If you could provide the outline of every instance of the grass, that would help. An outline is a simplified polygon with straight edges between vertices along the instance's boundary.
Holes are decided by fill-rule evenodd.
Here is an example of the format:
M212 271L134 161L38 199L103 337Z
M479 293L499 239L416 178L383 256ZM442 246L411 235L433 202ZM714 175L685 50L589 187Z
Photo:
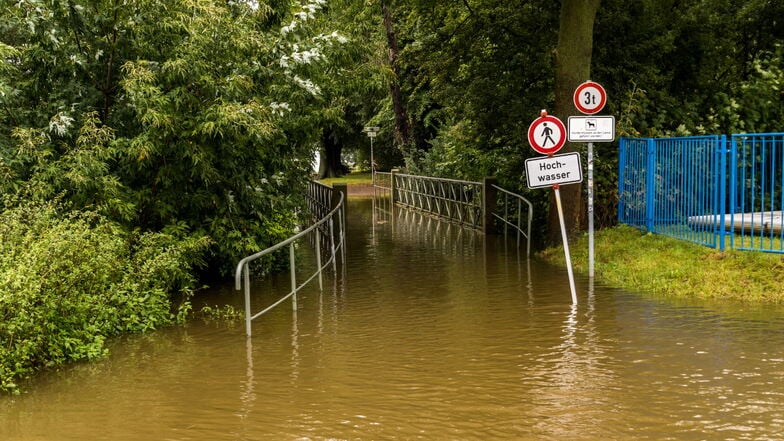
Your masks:
M744 251L721 251L667 237L643 232L628 226L621 226L595 232L595 279L607 285L670 297L733 300L748 303L784 304L784 255ZM587 234L570 243L571 257L575 272L587 273L588 257ZM562 246L543 251L539 255L548 262L561 265L565 264Z
M341 177L333 178L327 178L319 181L327 185L341 184L354 185L372 185L372 178L371 173L367 172L368 173L352 173L345 175Z

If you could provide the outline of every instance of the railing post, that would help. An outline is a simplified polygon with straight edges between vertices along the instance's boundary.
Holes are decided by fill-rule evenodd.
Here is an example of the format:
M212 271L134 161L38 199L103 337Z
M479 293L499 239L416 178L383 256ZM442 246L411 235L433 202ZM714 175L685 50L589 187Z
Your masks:
M649 232L655 233L655 203L656 181L656 144L654 138L649 138L646 145L647 161L646 171L645 175L646 183L645 219L646 227Z
M394 206L396 201L396 175L401 170L397 169L391 169L390 191L391 205Z
M341 210L342 214L338 216L339 223L338 224L338 237L333 238L333 243L337 242L342 244L342 238L345 233L345 222L346 216L348 195L347 188L347 184L339 184L337 183L332 185L333 191L331 199L330 211L334 210L342 199L343 201L343 206ZM344 250L343 246L340 250ZM340 196L342 194L342 198Z
M297 295L296 268L296 264L295 247L293 242L289 246L290 271L291 285L293 294L292 299L292 306L294 311L298 310L297 309Z
M497 230L496 230L493 213L497 210L497 189L493 186L497 185L497 179L494 177L486 177L483 179L482 204L482 226L485 234L495 234Z
M719 145L715 149L720 154L719 161L719 175L718 179L719 197L719 250L724 252L726 245L726 227L725 223L727 207L726 200L728 180L727 179L727 156L731 153L731 148L727 140L726 135L722 135L718 141Z
M341 199L339 196L339 192L343 194L343 200L347 201L348 196L347 191L347 184L341 183L336 183L332 185L333 193L331 198L331 202L330 211L337 207ZM344 211L346 204L344 202Z
M245 305L246 336L250 338L252 333L251 326L252 317L250 299L250 267L248 263L244 264L242 269L243 275L243 282Z
M318 271L319 288L323 291L322 263L321 254L321 233L319 227L314 230L316 238L315 243L316 253L316 259Z

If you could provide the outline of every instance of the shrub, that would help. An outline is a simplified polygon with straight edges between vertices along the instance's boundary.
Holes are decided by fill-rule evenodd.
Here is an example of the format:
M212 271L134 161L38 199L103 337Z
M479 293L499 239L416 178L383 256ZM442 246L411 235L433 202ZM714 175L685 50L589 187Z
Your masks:
M14 392L18 390L18 380L29 376L38 369L71 361L96 358L106 354L105 339L123 332L142 332L181 320L190 307L188 300L195 281L191 271L208 245L205 238L179 238L161 233L133 234L93 212L72 212L64 214L53 204L26 204L0 213L0 390ZM177 307L172 307L171 294L179 293L183 300Z

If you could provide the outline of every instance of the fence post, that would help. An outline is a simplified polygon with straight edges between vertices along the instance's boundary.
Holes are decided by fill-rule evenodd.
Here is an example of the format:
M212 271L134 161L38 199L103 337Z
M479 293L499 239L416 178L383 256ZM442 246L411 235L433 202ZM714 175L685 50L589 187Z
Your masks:
M626 197L625 192L625 176L627 141L625 137L621 137L619 143L618 181L618 199L617 218L619 223L625 223L625 201Z
M390 186L390 195L391 205L394 207L396 200L396 175L401 170L394 168L396 169L391 169Z
M647 146L646 150L647 154L647 168L645 176L646 182L646 198L645 207L646 227L649 232L655 232L655 197L656 175L656 144L654 138L649 138L647 141Z
M348 199L347 184L343 183L336 183L332 185L333 193L330 200L330 211L334 210L338 205L340 200L340 194L342 194L344 203L341 210L342 214L338 216L339 223L337 232L332 231L331 235L338 234L332 237L333 243L338 243L342 244L342 237L345 233L346 226L345 222L347 211L347 201ZM343 246L340 250L344 250Z
M485 177L483 181L482 208L482 225L485 234L495 234L497 231L493 215L497 208L497 189L493 186L497 184L497 179L494 177Z
M719 189L719 250L724 252L726 244L726 227L725 223L727 206L726 201L727 187L728 183L727 176L727 156L730 152L730 147L727 141L726 135L722 135L718 141L719 144L716 149L720 154L719 169L719 181L718 185Z
M347 201L348 194L347 193L347 184L343 183L336 183L332 185L333 193L331 199L330 211L334 209L338 204L340 200L339 193L342 193L344 201Z

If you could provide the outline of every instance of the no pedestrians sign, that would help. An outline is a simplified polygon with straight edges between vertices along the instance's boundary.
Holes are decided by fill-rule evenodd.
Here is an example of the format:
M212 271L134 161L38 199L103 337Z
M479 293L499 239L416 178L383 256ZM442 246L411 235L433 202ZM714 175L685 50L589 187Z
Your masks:
M528 134L528 140L532 148L536 151L542 154L549 155L555 153L562 148L566 141L566 129L562 121L556 117L548 115L543 110L543 115L533 121L529 127Z

